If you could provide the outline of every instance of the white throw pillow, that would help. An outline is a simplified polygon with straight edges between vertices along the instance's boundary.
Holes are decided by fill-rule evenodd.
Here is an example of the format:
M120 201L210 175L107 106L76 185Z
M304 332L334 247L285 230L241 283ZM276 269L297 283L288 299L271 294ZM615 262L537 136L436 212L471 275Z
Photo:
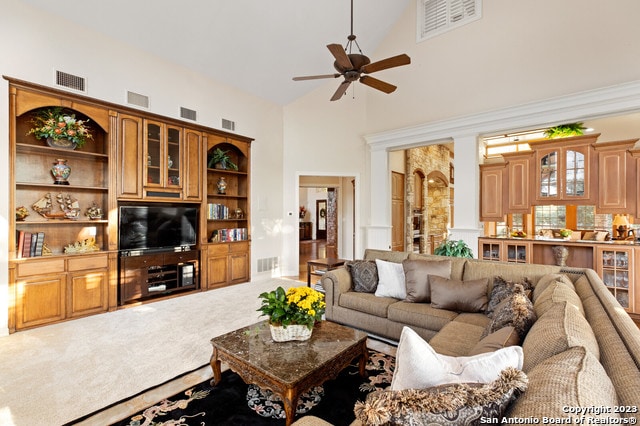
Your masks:
M406 299L406 290L404 270L402 263L391 262L375 259L378 273L378 285L374 296L383 297L392 297L398 299Z
M395 372L392 379L390 390L417 389L423 389L443 384L458 383L488 383L498 378L501 371L508 367L522 369L523 353L521 346L510 346L492 352L466 357L452 357L439 354L423 339L414 330L404 326L397 349Z

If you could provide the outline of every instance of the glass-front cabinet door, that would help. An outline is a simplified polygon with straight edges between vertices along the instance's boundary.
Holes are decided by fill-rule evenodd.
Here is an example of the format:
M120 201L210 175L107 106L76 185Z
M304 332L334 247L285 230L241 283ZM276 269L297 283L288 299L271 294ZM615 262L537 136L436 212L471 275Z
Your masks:
M537 150L538 167L537 174L537 192L536 197L538 201L549 201L556 200L560 201L583 200L588 200L590 196L589 189L589 176L590 146L580 146L578 147L559 147Z
M145 120L145 144L146 164L145 187L173 188L178 189L181 187L181 147L182 130L181 128L149 120Z
M597 263L598 273L602 278L605 285L625 310L632 312L634 311L633 300L633 273L634 269L633 264L633 248L613 248L599 247L597 250Z

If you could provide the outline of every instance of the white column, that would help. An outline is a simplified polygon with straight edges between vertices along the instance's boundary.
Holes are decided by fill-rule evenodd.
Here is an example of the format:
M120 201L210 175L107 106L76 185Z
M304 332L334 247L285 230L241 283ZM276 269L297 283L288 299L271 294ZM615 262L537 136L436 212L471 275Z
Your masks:
M477 256L477 238L482 235L483 230L479 218L479 164L480 152L478 142L478 136L474 133L454 136L454 195L454 226L450 231L450 238L454 240L464 240Z
M388 154L385 148L370 151L369 164L370 188L370 201L369 220L365 228L366 241L365 242L365 248L372 248L389 250L391 247L391 203L390 178Z

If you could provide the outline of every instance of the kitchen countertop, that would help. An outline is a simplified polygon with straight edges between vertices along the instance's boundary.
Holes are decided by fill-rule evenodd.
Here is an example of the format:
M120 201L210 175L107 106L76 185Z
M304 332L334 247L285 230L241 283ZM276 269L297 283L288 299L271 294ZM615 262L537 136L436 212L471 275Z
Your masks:
M576 240L557 238L551 238L536 236L534 238L528 237L522 238L516 237L494 236L484 236L479 238L502 240L516 240L536 242L543 243L547 242L552 243L577 244L594 245L592 244L615 245L627 245L640 246L640 240L609 240L605 241L585 240Z

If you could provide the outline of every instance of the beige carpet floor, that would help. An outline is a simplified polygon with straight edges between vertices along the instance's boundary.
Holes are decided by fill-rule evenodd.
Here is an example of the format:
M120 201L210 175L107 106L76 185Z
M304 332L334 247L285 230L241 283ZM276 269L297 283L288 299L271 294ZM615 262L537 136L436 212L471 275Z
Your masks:
M0 426L41 426L61 425L149 389L208 363L211 353L210 338L259 321L259 294L281 285L286 288L299 285L300 282L284 279L268 279L188 295L20 332L0 338ZM182 383L199 382L210 373L210 368L205 368L172 383L180 388ZM84 424L109 424L106 420L90 419ZM154 397L144 394L141 407L148 405L143 399Z

